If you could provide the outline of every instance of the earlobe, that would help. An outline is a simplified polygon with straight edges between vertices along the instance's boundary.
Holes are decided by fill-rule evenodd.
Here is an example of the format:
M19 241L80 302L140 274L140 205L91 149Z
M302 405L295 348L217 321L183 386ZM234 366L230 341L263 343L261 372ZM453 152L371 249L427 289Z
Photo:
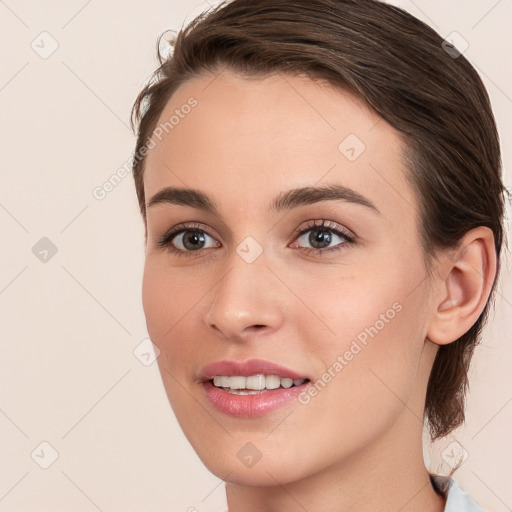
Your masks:
M470 231L462 238L460 246L454 254L443 262L439 274L446 278L439 277L439 294L440 300L434 302L435 309L427 335L428 339L439 345L451 343L459 338L470 329L477 320L485 307L496 275L496 256L493 233L489 228L481 226Z

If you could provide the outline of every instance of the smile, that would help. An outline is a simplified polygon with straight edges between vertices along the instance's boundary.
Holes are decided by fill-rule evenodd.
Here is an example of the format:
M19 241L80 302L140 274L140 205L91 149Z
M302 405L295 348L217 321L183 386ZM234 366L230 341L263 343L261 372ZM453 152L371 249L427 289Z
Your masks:
M283 378L277 375L268 375L259 374L248 376L215 376L212 381L214 386L223 390L229 393L242 395L257 394L267 391L281 388L286 389L303 384L305 379L293 379L286 377Z
M218 412L234 417L259 417L270 413L296 400L298 396L310 382L311 377L269 361L253 359L246 361L219 361L208 365L202 369L197 378L203 389L208 402Z

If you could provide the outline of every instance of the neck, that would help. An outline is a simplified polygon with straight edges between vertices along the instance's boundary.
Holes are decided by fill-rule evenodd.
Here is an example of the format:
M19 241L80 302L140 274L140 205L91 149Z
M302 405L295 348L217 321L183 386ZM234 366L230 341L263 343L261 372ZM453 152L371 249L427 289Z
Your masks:
M263 487L251 487L230 483L225 484L229 512L254 512L264 510L268 512L276 512L284 510L291 512L313 511L318 512L373 512L377 510L396 510L402 512L443 512L445 505L445 498L436 493L432 485L423 461L422 440L422 423L415 414L406 408L391 429L369 446L350 458L297 481L281 484L277 479L275 485Z

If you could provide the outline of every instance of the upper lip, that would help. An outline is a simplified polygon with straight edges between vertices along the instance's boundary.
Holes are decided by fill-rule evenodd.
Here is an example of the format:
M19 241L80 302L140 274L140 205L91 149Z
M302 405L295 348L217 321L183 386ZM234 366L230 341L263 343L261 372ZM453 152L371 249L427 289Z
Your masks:
M199 379L202 383L210 380L217 376L248 376L260 374L267 375L276 375L282 378L290 378L294 380L306 380L308 377L283 366L265 360L257 359L253 359L245 361L237 361L223 360L206 365L200 372Z

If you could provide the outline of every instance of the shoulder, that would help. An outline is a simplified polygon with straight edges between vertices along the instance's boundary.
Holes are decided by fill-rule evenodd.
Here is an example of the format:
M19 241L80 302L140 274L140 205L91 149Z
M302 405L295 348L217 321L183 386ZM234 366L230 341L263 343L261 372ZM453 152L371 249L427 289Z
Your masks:
M484 512L484 510L471 496L460 487L456 481L449 477L437 475L430 475L430 478L434 487L440 492L444 494L446 498L446 504L444 512Z

